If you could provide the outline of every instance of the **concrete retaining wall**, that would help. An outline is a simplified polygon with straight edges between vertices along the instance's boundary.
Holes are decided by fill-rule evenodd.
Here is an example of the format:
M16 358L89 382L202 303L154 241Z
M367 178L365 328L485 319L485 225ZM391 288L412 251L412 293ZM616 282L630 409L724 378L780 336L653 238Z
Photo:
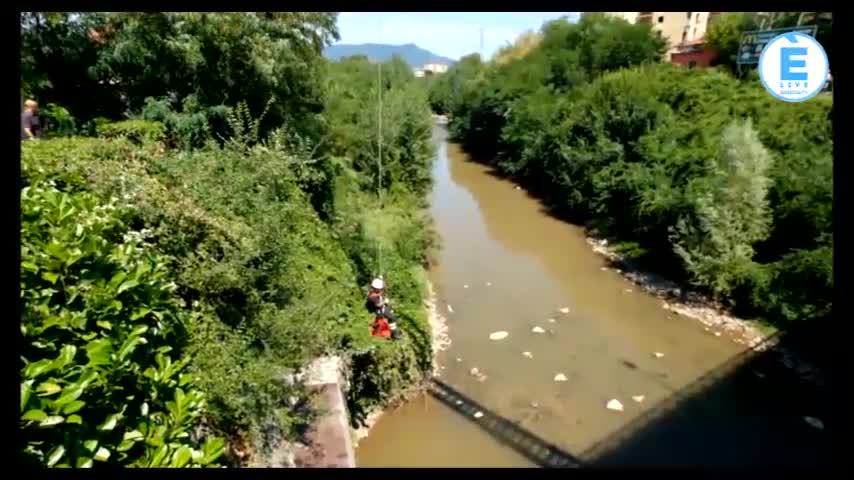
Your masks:
M296 466L315 467L355 468L355 454L349 424L349 416L346 406L345 392L348 387L343 372L343 367L340 357L323 357L316 360L309 366L305 383L308 390L317 394L320 414L307 435L308 448L304 456L301 451L296 457Z
M309 393L315 397L318 416L299 442L293 443L281 441L280 432L272 432L266 448L258 448L251 467L271 468L291 467L352 468L356 467L354 447L351 433L345 393L349 387L344 372L345 367L339 357L330 356L316 359L299 373L285 375L282 380L289 383L299 382L303 384ZM295 403L296 399L291 399L291 404Z

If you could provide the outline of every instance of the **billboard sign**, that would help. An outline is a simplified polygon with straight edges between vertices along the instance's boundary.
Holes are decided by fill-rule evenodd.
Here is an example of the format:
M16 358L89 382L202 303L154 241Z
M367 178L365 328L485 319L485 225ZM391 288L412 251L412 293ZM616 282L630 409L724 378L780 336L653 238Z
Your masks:
M773 39L785 33L801 33L815 37L817 27L813 25L811 26L792 27L764 30L749 31L743 33L737 55L736 62L739 65L755 65L759 63L760 57L766 45Z

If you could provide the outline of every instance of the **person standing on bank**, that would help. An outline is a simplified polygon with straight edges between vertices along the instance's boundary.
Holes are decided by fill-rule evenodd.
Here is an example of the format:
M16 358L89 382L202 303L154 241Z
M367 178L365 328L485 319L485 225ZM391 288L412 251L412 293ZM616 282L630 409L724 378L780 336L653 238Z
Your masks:
M32 99L28 99L24 104L25 108L21 115L21 140L31 140L40 138L44 131L41 119L39 116L39 112L38 103Z

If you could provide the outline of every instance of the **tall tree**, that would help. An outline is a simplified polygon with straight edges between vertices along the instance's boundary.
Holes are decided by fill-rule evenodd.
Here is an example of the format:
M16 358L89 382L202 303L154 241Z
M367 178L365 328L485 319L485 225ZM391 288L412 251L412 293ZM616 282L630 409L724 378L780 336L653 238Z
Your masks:
M767 238L771 221L768 199L770 183L768 172L771 166L772 158L749 121L742 123L733 123L724 130L720 152L710 169L709 188L695 197L696 224L683 220L677 225L674 245L676 252L684 261L698 283L708 287L716 294L728 294L749 275L749 271L753 266L754 244Z
M192 95L201 106L232 105L245 100L253 112L260 112L270 99L274 101L265 119L269 127L286 123L304 127L324 106L322 49L338 37L335 13L275 12L208 13L198 12L118 12L102 14L27 14L22 19L25 66L24 75L36 94L69 107L74 115L84 119L100 116L116 118L141 112L147 97L166 98L177 110L184 98ZM98 95L79 95L79 86L97 91ZM76 100L74 93L86 100ZM34 72L45 72L41 78Z

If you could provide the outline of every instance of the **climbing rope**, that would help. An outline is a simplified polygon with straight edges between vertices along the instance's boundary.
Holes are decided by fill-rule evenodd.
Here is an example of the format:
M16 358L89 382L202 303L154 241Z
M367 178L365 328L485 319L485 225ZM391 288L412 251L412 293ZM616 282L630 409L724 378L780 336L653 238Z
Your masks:
M380 215L384 209L382 185L382 89L382 62L378 60L377 65L377 102L378 106L377 111L377 146L378 150L377 155L378 174L377 179L377 195L380 206ZM383 278L384 270L383 266L382 245L383 238L382 231L383 220L381 217L378 226L377 249L377 263L379 270L379 278ZM380 38L382 25L380 17L379 24Z

